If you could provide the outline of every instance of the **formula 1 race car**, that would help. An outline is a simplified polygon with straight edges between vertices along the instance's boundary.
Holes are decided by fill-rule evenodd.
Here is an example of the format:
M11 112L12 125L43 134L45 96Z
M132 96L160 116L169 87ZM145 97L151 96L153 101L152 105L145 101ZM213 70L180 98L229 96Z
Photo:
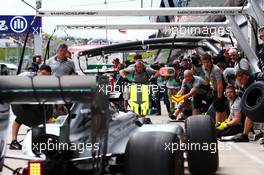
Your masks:
M56 134L51 134L50 127L46 124L42 127L36 127L32 128L32 151L38 158L29 160L28 167L23 169L22 174L30 174L65 175L72 174L76 175L93 174L112 174L143 175L148 174L157 175L164 174L168 175L180 174L184 174L184 153L186 152L190 172L194 174L214 174L218 168L218 150L215 132L215 128L210 117L204 116L192 116L187 119L184 128L179 124L173 123L160 125L150 124L144 124L141 119L133 113L128 112L118 116L115 112L111 112L110 102L115 99L108 96L98 90L98 86L108 84L104 76L97 77L89 75L87 76L74 76L52 77L41 76L32 78L28 77L16 77L10 76L0 77L0 99L8 103L25 103L27 102L40 104L55 103L59 100L63 100L66 105L71 106L68 116L62 120L61 125L57 126ZM5 157L3 148L1 151L2 159Z

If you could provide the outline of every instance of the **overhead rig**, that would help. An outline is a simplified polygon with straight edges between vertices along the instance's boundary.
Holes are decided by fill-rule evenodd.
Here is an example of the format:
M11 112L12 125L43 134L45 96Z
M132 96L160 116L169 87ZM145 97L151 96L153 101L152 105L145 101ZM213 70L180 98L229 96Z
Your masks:
M59 30L70 30L81 29L79 30L88 29L106 29L110 30L121 29L143 30L148 29L163 29L167 27L208 27L206 26L215 27L228 27L229 25L227 21L225 22L191 22L187 23L183 22L175 23L151 23L145 24L147 23L142 24L136 23L138 24L86 24L88 25L82 24L60 24L56 26L56 29Z
M86 10L50 10L40 9L38 13L41 16L59 17L59 16L63 17L64 16L74 16L78 17L83 16L91 17L100 16L189 16L198 15L202 16L215 15L244 15L249 14L256 17L255 10L257 14L258 13L260 9L257 4L253 0L249 0L249 3L244 7L222 7L224 6L218 7L183 7L161 8L155 8L125 9L110 9L96 10L92 9Z
M217 25L230 26L233 33L238 42L248 58L255 71L258 71L259 69L257 65L257 57L254 50L252 48L248 43L248 39L244 36L239 26L233 17L237 16L246 15L253 17L255 19L259 26L264 26L264 13L255 0L248 0L247 6L239 7L185 7L163 8L152 8L148 9L144 8L138 9L124 9L86 10L50 10L40 9L37 14L41 16L52 17L85 17L108 16L212 16L221 15L225 16L229 20L225 23L212 23L212 25ZM188 24L177 24L153 23L151 24L140 24L132 25L134 24L118 25L92 25L88 26L82 25L76 25L66 26L66 28L78 28L83 27L104 29L117 29L117 28L121 29L130 28L134 29L137 27L142 29L147 28L159 28L163 25L164 27L169 26L175 26L179 25L183 26ZM190 25L201 26L202 24L195 23L191 23ZM206 26L211 26L211 24L205 23ZM57 27L65 27L65 26L60 25Z
M242 7L222 7L224 6L216 7L183 7L161 8L151 8L129 9L115 9L91 10L49 10L41 9L36 13L40 16L53 17L78 17L82 16L84 17L107 16L210 16L215 16L222 15L226 16L249 15L256 19L259 24L264 25L264 18L264 14L262 10L257 3L253 0L248 0L247 5Z

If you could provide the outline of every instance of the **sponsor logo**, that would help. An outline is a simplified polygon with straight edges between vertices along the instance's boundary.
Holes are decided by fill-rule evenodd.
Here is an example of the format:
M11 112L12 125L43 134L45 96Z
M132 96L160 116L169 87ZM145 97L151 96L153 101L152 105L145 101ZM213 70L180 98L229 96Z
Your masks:
M28 25L27 21L24 17L20 16L16 16L12 18L10 22L10 27L13 31L17 33L21 33L25 31L26 30Z
M184 96L182 95L173 95L172 97L171 95L171 100L175 103L184 103Z

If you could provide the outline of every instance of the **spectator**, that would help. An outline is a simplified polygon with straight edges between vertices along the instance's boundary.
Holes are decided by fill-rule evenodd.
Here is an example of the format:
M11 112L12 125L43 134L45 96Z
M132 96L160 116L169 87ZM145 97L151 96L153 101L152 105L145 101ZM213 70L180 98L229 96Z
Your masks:
M168 90L166 86L167 82L169 78L168 76L161 76L157 78L158 91L153 93L155 93L155 105L157 109L157 111L156 115L161 115L161 105L160 103L162 98L163 100L167 110L168 114L170 114L170 103L168 94ZM165 66L164 64L160 64L160 67L164 67Z
M127 76L126 73L130 74L132 77L132 81L137 84L149 84L155 80L155 78L159 76L159 71L157 71L153 69L149 66L142 62L142 60L138 59L135 64L131 65L128 67L124 69L119 71L120 76L123 78L124 82L125 82L129 83L130 81ZM125 92L128 93L130 92Z
M112 86L112 91L114 91L114 85L117 80L118 70L119 72L118 67L120 63L120 62L118 58L115 58L115 60L114 58L112 62L113 64L112 68L114 72L112 74L109 80L110 85Z
M150 82L151 76L154 75L156 77L160 76L159 75L159 71L156 71L149 66L145 65L146 64L142 62L142 60L138 59L135 64L129 66L129 67L122 70L120 70L120 75L124 80L128 81L125 73L128 73L132 75L132 78L135 83L144 84L149 84Z
M115 58L115 60L114 58L112 62L113 66L114 67L112 67L114 71L117 71L118 69L118 65L119 67L120 62L119 58Z
M171 97L171 96L176 95L179 90L181 86L182 81L179 78L180 66L180 62L178 60L174 60L174 61L171 66L173 67L175 71L175 75L174 76L170 76L168 80L167 81L166 86L168 90L168 95L170 102L170 114L174 112L175 110L175 103L172 102Z
M52 75L59 76L68 75L72 75L76 74L75 71L75 66L73 61L67 58L68 46L65 44L63 43L58 46L56 55L49 59L47 64L51 67L52 71Z
M189 61L187 58L182 58L181 62L180 62L179 77L182 81L184 78L184 71L186 70L190 70L190 66Z
M9 70L7 66L5 65L1 65L0 68L0 75L3 76L1 75L6 76L9 74Z
M234 85L235 81L235 75L238 70L242 69L250 72L250 66L248 60L246 58L242 58L237 48L230 48L228 53L230 57L234 63L234 68L226 68L223 73L225 80L225 82L230 84Z
M258 74L263 74L261 73L257 73L253 75L250 75L248 71L243 70L239 70L236 74L236 80L241 91L242 92L241 95L242 97L243 92L253 83L258 80ZM253 127L253 121L248 117L245 118L243 133L237 135L234 139L235 142L249 142L248 135L250 131Z
M234 67L234 63L232 59L231 58L229 53L231 48L227 48L226 50L225 48L224 56L224 60L223 61L225 65L225 68L232 67Z
M228 67L234 67L234 62L233 64L232 60L229 55L229 52L231 48L226 48L228 49L224 49L220 51L217 55L213 57L213 62L214 64L219 66L219 68L221 68L223 70L227 68Z
M226 87L225 92L226 95L229 102L229 107L230 113L228 117L225 121L222 122L217 124L216 128L218 137L235 135L236 134L240 133L243 131L243 127L241 121L241 115L242 117L241 108L241 99L236 92L236 90L234 86L230 85Z
M18 150L22 150L22 146L17 140L17 135L22 124L32 127L32 126L36 126L44 122L43 120L44 116L44 112L43 105L12 105L12 107L13 111L16 116L16 118L12 125L12 140L10 144L10 149ZM47 65L42 65L39 69L37 73L38 77L39 76L51 75L51 68ZM45 105L46 111L45 109L46 115L46 116L51 117L52 111L52 107L49 105ZM31 115L34 114L33 116Z
M0 130L2 143L4 143L4 142L7 138L7 134L10 118L10 104L5 102L1 100L0 101L0 111L1 125ZM2 152L3 155L6 153ZM6 150L2 150L0 151L4 151ZM5 146L4 144L3 146Z
M261 44L258 50L258 54L257 55L259 60L258 61L258 66L261 71L264 72L264 44ZM264 26L262 26L259 30L259 37L263 42L264 40Z
M223 77L221 69L217 66L213 64L211 55L207 54L206 54L202 57L202 61L206 74L205 79L206 85L210 85L213 91L213 106L216 112L216 118L215 116L216 122L216 123L221 122L223 121L225 112L228 106L227 107L227 102L225 97L224 96L224 89L226 84L225 83L223 79Z
M203 100L207 102L207 104L210 104L211 101L209 96L207 95L210 94L210 88L208 84L207 87L205 81L201 78L197 76L194 76L191 70L186 70L184 73L184 79L180 90L178 93L178 95L182 95L184 96L184 100L187 101L190 97L194 97L192 99L193 108L192 106L192 114L195 115L200 114L200 111L202 103Z
M29 72L37 72L39 68L39 66L41 63L42 62L41 57L40 55L37 55L33 56L32 62L28 69Z
M201 57L200 59L199 55L193 54L194 55L190 55L192 56L190 57L192 61L192 70L191 68L193 75L203 78L204 80L205 78L205 73L202 67Z

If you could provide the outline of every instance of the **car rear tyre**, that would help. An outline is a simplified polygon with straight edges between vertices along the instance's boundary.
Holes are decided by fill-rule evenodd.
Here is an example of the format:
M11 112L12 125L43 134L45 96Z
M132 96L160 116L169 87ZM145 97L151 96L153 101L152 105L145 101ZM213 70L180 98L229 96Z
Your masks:
M170 144L170 147L173 143L176 144L180 143L176 133L166 132L157 132L138 132L133 135L129 140L126 148L125 159L125 175L145 175L149 174L154 175L183 175L184 171L183 160L182 152L178 149L173 151L166 149L166 145Z
M217 170L219 165L219 161L217 141L214 123L210 117L208 116L201 115L198 115L187 118L185 125L186 129L186 142L188 146L186 149L187 153L187 158L188 162L189 170L192 174L208 174L206 175L214 174Z
M244 93L242 97L241 104L243 113L254 121L257 122L264 122L264 114L263 116L264 110L264 90L263 92L264 86L264 82L259 81L255 83L251 85L250 85Z

